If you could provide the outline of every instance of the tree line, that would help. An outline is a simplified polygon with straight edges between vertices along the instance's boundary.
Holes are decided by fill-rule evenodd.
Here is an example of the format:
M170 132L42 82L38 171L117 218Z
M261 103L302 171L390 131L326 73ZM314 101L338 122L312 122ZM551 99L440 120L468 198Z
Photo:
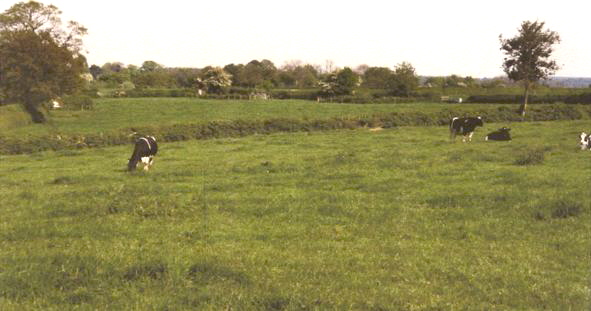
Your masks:
M419 78L414 68L410 63L404 62L396 66L393 70L386 67L372 67L361 65L354 69L348 67L325 69L318 65L305 64L300 61L291 61L278 68L271 60L253 60L246 64L228 64L223 67L185 68L169 68L151 60L143 62L141 66L131 65L126 65L120 62L112 62L106 63L101 66L91 64L89 71L93 78L94 83L106 88L119 88L123 90L153 88L197 88L207 92L217 94L227 92L230 87L253 89L257 90L284 89L300 89L319 88L321 94L330 95L351 95L357 87L389 90L390 94L396 96L411 96L419 85Z

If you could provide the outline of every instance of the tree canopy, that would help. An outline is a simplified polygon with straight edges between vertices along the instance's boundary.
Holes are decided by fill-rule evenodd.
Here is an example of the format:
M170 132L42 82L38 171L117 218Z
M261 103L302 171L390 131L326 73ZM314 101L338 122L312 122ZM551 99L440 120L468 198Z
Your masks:
M323 80L318 82L318 86L320 87L320 91L323 95L327 96L342 95L353 95L355 88L359 86L360 82L359 76L355 73L349 67L345 67L337 72L333 72L326 75L326 76Z
M392 94L396 96L402 96L407 97L411 95L415 92L418 87L419 83L419 79L415 71L415 69L410 63L406 62L402 62L396 66L393 74L389 84L389 88Z
M33 1L17 3L0 15L0 91L8 102L20 103L30 115L33 121L37 123L42 123L46 121L46 117L38 110L41 104L59 96L73 92L81 87L83 81L81 74L87 71L86 58L81 54L82 44L82 37L86 34L87 30L76 22L70 21L64 28L60 18L61 12L57 7Z
M520 112L524 117L530 88L541 79L546 79L557 71L559 67L555 60L550 59L554 50L554 45L560 42L560 37L556 32L544 29L545 22L533 21L524 21L518 30L519 34L513 38L505 39L501 35L499 38L501 45L501 49L506 56L503 62L503 67L504 71L511 80L518 82L522 82L524 86L524 101L521 105Z

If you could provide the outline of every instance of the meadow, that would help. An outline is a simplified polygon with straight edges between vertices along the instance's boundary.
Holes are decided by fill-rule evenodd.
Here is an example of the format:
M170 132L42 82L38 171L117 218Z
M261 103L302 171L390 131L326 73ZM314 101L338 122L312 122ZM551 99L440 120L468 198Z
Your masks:
M318 103L310 101L298 100L215 100L188 98L106 98L96 99L95 109L82 111L50 110L51 120L48 125L29 124L27 116L16 106L0 107L0 129L7 135L42 135L49 131L67 134L82 134L111 131L115 129L149 126L156 124L160 126L202 123L213 121L264 120L275 118L291 118L300 120L357 117L366 117L376 114L396 112L436 112L442 110L442 105L432 103L410 104L362 104ZM447 109L460 107L468 111L475 111L490 107L499 107L508 105L462 105L446 104ZM9 116L16 120L10 123ZM2 118L3 113L6 117Z
M131 146L53 151L19 155L0 155L0 304L2 310L466 310L584 310L590 308L591 284L591 199L588 188L591 153L577 150L577 133L589 127L589 120L576 121L489 123L477 131L473 143L449 143L446 126L396 127L374 132L364 129L255 135L244 137L162 143L152 172L124 172ZM483 135L502 126L512 127L513 142L483 142Z
M0 107L0 154L19 154L50 150L57 150L124 145L131 143L130 133L137 132L156 136L161 142L228 137L241 137L256 134L266 134L278 132L304 132L367 127L430 126L448 124L452 116L481 115L486 122L506 122L522 120L516 112L517 104L457 104L435 103L389 104L363 104L321 103L299 100L213 100L190 98L126 98L122 99L98 99L93 110L49 110L50 121L46 125L31 124L26 115L15 105ZM537 104L531 106L526 118L530 121L571 120L589 119L591 115L591 105L571 104Z

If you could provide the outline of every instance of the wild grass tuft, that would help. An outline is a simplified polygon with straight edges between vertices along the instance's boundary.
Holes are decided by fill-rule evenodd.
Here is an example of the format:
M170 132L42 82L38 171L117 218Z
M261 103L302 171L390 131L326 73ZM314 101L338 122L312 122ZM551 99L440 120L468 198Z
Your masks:
M159 261L150 262L144 263L139 264L128 267L123 275L123 278L128 281L134 281L143 278L147 278L156 280L160 280L164 278L168 273L168 267L166 263Z
M567 199L568 200L564 200L556 201L551 204L552 208L552 214L551 214L553 218L564 218L575 217L581 214L583 210L581 201L579 202Z
M515 165L524 166L534 165L538 165L543 163L545 158L545 150L541 148L532 148L521 152L518 156L514 163Z

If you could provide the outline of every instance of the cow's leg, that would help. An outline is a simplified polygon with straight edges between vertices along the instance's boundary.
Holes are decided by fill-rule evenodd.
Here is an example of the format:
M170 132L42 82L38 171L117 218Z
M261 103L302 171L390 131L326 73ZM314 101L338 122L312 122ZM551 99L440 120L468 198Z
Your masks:
M468 136L469 143L470 141L471 143L472 135L473 137L473 132L470 132Z
M150 170L149 169L150 159L150 157L142 157L141 160L144 165L143 169L146 171Z

